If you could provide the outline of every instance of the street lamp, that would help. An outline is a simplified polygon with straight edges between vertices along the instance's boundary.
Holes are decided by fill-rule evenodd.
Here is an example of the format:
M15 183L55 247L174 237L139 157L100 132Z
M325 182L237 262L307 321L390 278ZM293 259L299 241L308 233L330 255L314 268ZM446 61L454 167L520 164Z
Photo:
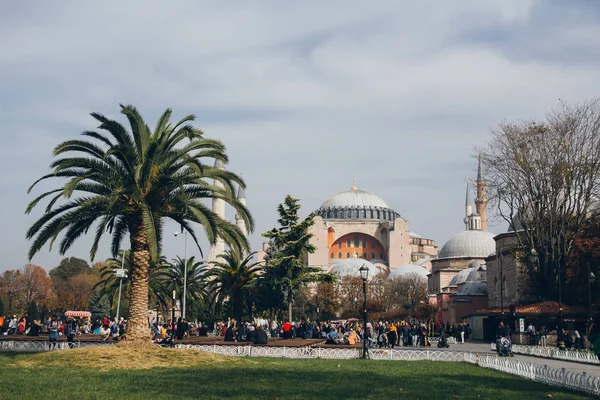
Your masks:
M118 297L118 301L116 315L117 323L119 320L120 307L122 288L122 282L124 278L127 278L126 270L124 269L125 253L123 250L122 255L122 264L120 269L116 269L115 272L115 276L120 279Z
M590 326L593 321L592 304L592 285L594 284L595 280L595 275L590 269L590 264L588 260L587 264L588 274L588 298L589 304L588 302L589 308L589 322Z
M363 338L363 350L362 359L368 359L368 353L367 342L368 338L367 323L367 316L366 293L366 283L368 278L368 274L369 270L363 263L359 270L363 285L363 327L364 331Z
M171 330L171 347L174 347L175 329L176 324L175 323L175 319L176 291L177 290L173 289L172 294L172 309Z
M500 294L501 310L501 314L503 325L507 324L506 323L505 321L504 302L504 282L503 265L502 244L500 247L500 251L498 257L499 264L500 268Z
M187 236L187 231L183 232L183 226L181 232L175 232L174 235L176 237L180 234L184 234L185 236L184 247L184 277L183 298L183 305L182 316L184 320L186 317L186 307L187 285Z

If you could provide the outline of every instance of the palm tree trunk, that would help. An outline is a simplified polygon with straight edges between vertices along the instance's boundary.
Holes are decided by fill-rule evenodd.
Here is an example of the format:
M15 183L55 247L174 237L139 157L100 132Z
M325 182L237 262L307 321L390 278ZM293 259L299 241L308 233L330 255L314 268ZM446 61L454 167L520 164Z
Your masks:
M127 325L127 339L135 341L149 341L149 332L147 324L149 284L150 253L148 239L141 216L140 215L137 220L130 224L130 233L132 261L131 278L131 288L130 319Z

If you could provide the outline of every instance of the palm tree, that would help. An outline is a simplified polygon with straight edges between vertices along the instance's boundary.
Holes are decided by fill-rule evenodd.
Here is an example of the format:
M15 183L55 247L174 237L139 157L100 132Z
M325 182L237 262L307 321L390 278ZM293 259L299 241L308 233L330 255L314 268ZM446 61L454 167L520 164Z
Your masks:
M223 298L229 297L232 305L233 316L239 322L242 316L244 296L248 296L254 287L262 270L262 266L257 262L251 260L256 253L252 253L245 257L238 250L228 250L223 254L217 257L223 261L217 261L212 263L213 267L208 269L207 275L207 279L211 280L212 289Z
M113 256L117 254L123 239L128 234L132 253L130 318L127 337L136 340L146 340L148 336L147 322L149 273L151 262L159 261L165 218L173 220L189 233L199 248L192 222L202 225L210 243L214 243L219 236L234 249L247 249L250 245L241 230L211 211L202 200L216 198L223 199L242 217L249 230L253 230L253 220L247 208L236 199L234 185L246 186L240 177L207 161L228 162L224 146L218 141L205 138L203 133L189 123L195 119L192 114L174 124L170 123L171 109L164 111L153 132L134 106L121 106L121 112L128 119L130 131L117 122L97 113L90 114L100 123L99 132L87 131L82 134L86 139L65 141L54 149L54 156L65 156L54 161L51 165L53 172L39 179L30 187L29 192L39 182L51 178L68 178L67 182L60 187L42 194L27 206L27 214L44 198L51 198L43 216L32 225L27 233L27 239L33 239L29 253L30 260L48 241L52 245L60 234L64 233L59 248L59 253L64 254L76 240L96 224L90 258L94 258L101 237L105 231L112 235L111 249ZM213 179L220 181L223 185L211 185ZM67 200L57 204L62 197Z
M187 299L192 300L197 300L201 298L203 294L205 283L205 263L201 261L196 261L195 257L191 257L186 260L178 257L171 263L167 264L167 268L164 268L160 273L161 279L167 287L179 294L179 301L183 305L183 293L185 270L187 267ZM187 306L186 311L190 308Z
M126 309L130 302L131 280L130 280L132 268L131 255L130 251L120 251L116 258L110 258L106 260L106 265L99 270L99 282L94 286L94 290L98 290L100 296L106 296L110 300L111 308L115 312L118 298L120 279L116 277L116 270L122 267L126 270L127 278L123 278L121 309ZM170 299L168 283L164 278L164 271L168 265L163 256L158 263L151 263L149 271L149 286L148 301L151 305L157 302L164 308L166 308L170 305L169 300Z

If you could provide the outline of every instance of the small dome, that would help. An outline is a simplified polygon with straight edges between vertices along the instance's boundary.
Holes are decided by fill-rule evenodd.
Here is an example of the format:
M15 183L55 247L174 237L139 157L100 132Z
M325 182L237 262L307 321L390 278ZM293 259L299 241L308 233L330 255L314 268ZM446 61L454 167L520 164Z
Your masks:
M364 265L369 269L368 280L372 279L380 272L378 268L370 262L366 260L358 258L349 258L347 259L336 260L330 272L336 274L339 278L352 277L361 277L359 269Z
M486 283L482 282L469 281L464 284L461 289L456 295L459 296L466 296L473 295L477 296L479 295L484 296L488 296L488 288Z
M391 269L390 273L387 278L387 280L392 280L398 278L404 277L411 274L417 274L421 276L426 280L429 272L424 268L418 265L414 264L409 264Z
M495 252L495 247L494 234L490 232L477 230L471 230L467 231L464 231L451 238L442 248L439 254L439 258L456 258L461 257L484 258Z
M386 209L390 209L385 201L379 197L368 192L356 189L351 190L336 194L327 200L321 205L321 209L327 208L340 207L378 207Z

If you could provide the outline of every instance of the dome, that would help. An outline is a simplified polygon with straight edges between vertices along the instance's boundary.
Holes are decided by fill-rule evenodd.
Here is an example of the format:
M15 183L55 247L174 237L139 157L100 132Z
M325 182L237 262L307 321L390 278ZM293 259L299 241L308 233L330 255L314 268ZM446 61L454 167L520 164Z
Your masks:
M488 296L488 288L486 283L473 281L467 281L463 286L460 291L455 295L460 296L466 296L475 295Z
M368 280L373 279L380 272L378 268L370 262L366 260L358 258L349 258L347 259L336 260L330 272L336 274L339 278L352 277L361 277L359 269L364 265L369 269Z
M495 253L495 246L494 234L490 232L477 230L470 230L468 231L464 231L456 235L447 242L442 248L439 254L439 258L467 257L478 258L483 258L487 257L491 254Z
M404 277L411 274L417 274L423 277L423 279L427 279L427 275L430 273L426 269L418 265L414 264L408 264L399 267L393 268L387 278L387 280L392 280L398 278Z
M378 207L386 209L390 209L385 201L379 197L371 193L357 189L353 189L332 196L321 205L321 209L337 207Z

